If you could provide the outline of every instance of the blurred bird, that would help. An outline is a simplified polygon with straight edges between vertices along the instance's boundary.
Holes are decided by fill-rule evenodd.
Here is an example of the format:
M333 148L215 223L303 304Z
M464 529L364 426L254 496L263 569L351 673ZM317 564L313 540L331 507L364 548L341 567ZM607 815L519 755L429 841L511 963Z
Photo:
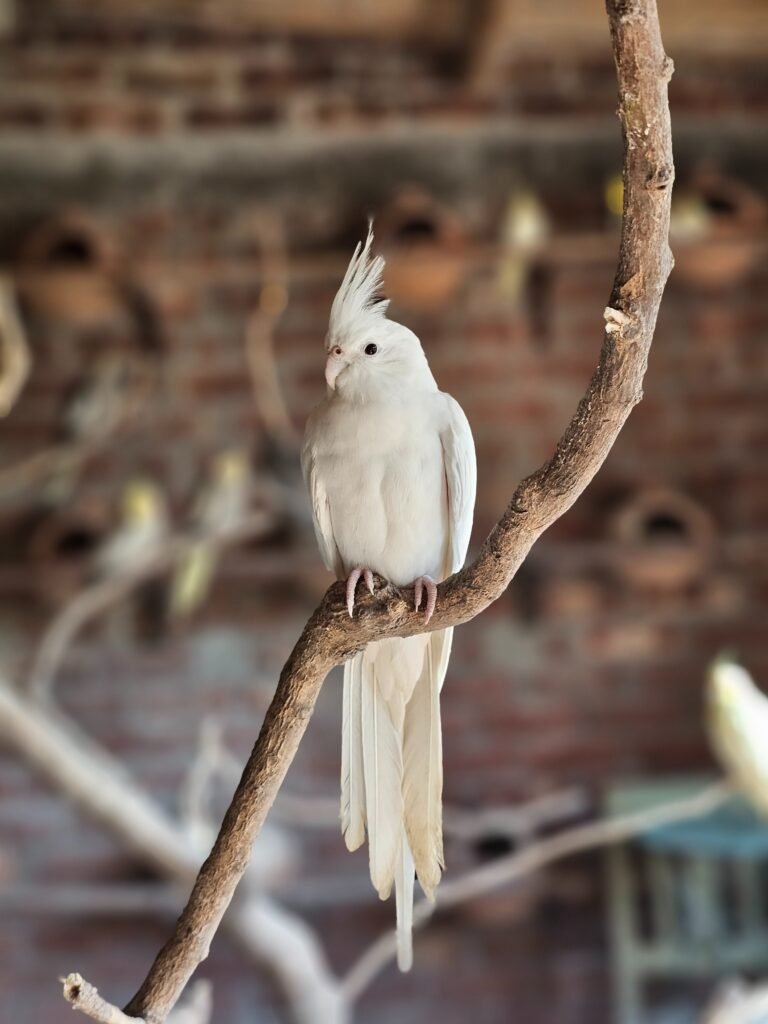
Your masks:
M357 247L332 305L326 344L326 397L308 419L301 462L311 498L317 539L325 565L347 581L347 606L352 616L359 579L373 592L372 569L398 586L414 585L417 611L426 593L425 627L436 606L436 583L462 567L471 531L476 482L475 452L469 424L456 401L438 390L418 338L407 328L386 319L387 302L378 298L385 260L372 256L373 230ZM407 638L376 641L344 665L341 788L342 832L350 851L362 845L367 829L371 880L383 900L395 886L399 967L408 971L412 962L412 917L414 870L426 895L432 899L443 868L442 817L442 750L439 697L450 653L452 628Z
M169 530L167 510L162 492L153 482L143 479L135 479L127 484L122 495L120 521L115 529L100 546L96 555L96 570L101 577L118 575L134 569L140 564L154 557L167 538Z
M162 491L153 482L143 479L134 479L127 484L122 495L119 523L97 550L94 562L97 575L104 579L116 578L129 573L152 561L161 552L169 537L169 523L165 500ZM113 610L110 620L110 631L113 641L122 646L133 641L136 635L147 641L157 640L163 633L167 619L167 582L162 576L145 579L133 592L129 603Z
M122 419L130 389L130 375L127 360L122 354L109 350L99 356L87 374L77 385L68 397L63 416L65 431L69 439L79 441L98 440L115 429Z
M623 175L620 173L612 176L607 180L604 190L604 198L606 209L616 223L620 223L623 213L624 191Z
M245 453L237 450L228 450L218 454L211 463L205 488L198 498L193 515L195 531L200 541L193 544L179 565L172 584L170 607L172 616L179 618L190 615L202 605L209 591L216 568L216 555L207 541L235 529L247 519L253 496L254 482L249 459Z
M726 657L715 660L710 669L708 681L708 724L710 737L714 750L729 775L742 793L761 814L768 816L768 697L758 689L745 669Z
M501 240L504 252L498 273L498 288L514 301L518 300L525 286L530 263L551 232L550 218L544 205L535 192L529 189L519 189L510 194L502 222Z

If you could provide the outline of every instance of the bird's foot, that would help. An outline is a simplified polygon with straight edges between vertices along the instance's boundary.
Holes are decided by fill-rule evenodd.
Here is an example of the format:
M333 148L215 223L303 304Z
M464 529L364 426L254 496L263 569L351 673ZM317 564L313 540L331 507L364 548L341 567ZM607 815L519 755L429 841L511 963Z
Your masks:
M414 581L415 599L415 609L418 613L422 602L424 591L426 591L425 618L425 625L429 622L436 608L437 596L437 584L431 577L426 575L418 578Z
M370 594L374 594L374 584L372 571L368 568L357 567L350 572L346 582L346 598L347 608L350 616L352 618L355 602L356 585L362 576Z

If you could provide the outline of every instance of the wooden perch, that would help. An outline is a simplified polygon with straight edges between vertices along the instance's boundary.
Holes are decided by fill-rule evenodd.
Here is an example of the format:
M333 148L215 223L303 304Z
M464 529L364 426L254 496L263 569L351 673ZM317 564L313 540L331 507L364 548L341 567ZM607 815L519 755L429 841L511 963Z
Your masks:
M661 298L672 264L668 234L673 169L667 87L673 66L663 51L655 0L606 0L617 70L624 149L624 213L619 258L598 367L551 460L519 485L505 513L484 544L476 562L439 585L437 609L429 629L444 629L470 620L502 594L537 538L575 502L603 463L629 413L642 396L642 382ZM149 1024L163 1024L199 963L207 956L209 946L247 864L250 850L296 751L327 672L376 639L411 636L424 631L423 617L413 611L413 591L399 591L379 579L377 594L361 599L354 621L346 613L342 583L333 585L307 624L281 674L276 692L215 844L199 874L172 936L157 956L147 977L124 1012Z

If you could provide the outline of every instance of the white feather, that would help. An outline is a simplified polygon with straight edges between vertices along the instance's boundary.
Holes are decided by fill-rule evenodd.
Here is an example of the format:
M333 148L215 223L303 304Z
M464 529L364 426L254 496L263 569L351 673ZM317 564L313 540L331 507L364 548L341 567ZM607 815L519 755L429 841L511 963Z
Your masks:
M391 891L400 852L403 817L401 731L394 722L389 706L382 696L377 674L375 655L370 655L372 645L362 653L362 728L364 777L371 880L381 899L387 899Z
M358 243L331 308L328 337L328 347L346 341L354 331L367 330L384 320L389 301L380 297L385 262L382 256L372 257L373 228L370 222L366 243Z
M399 970L406 972L411 969L413 961L413 947L412 940L413 916L414 863L406 836L402 834L401 843L401 853L395 880L396 910L397 960Z
M447 667L452 638L452 629L430 634L422 671L406 709L403 742L403 794L405 827L419 881L426 895L432 900L444 866L442 831L442 746L439 695Z
M341 809L342 831L348 850L353 851L361 846L365 838L365 798L363 768L362 711L361 704L362 666L362 653L344 664L343 694L341 793Z
M449 510L449 530L448 547L449 561L446 575L455 573L463 566L471 534L477 477L475 448L470 427L463 410L451 396L445 395L445 421L441 434L446 479Z

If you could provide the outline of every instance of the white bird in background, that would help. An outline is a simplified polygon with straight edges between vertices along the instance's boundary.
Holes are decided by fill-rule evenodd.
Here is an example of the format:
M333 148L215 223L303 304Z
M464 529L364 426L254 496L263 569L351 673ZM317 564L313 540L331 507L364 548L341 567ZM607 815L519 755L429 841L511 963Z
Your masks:
M361 577L372 592L372 570L399 586L415 585L417 611L426 595L425 626L436 607L436 583L462 568L470 538L476 485L475 451L470 426L457 402L438 390L418 338L407 328L386 319L387 302L378 298L384 266L383 257L372 257L373 230L357 247L332 305L327 339L326 396L308 419L301 464L310 493L317 539L325 565L347 583L347 604L352 616L357 583ZM368 835L371 880L383 900L395 885L399 967L410 969L414 871L426 895L432 899L443 869L442 818L442 752L439 694L446 672L453 632L451 628L409 638L376 641L344 665L341 786L341 827L349 850L357 849Z
M717 756L740 791L759 813L768 817L768 696L761 692L743 667L726 658L718 658L710 668L708 684L708 722L711 741Z

